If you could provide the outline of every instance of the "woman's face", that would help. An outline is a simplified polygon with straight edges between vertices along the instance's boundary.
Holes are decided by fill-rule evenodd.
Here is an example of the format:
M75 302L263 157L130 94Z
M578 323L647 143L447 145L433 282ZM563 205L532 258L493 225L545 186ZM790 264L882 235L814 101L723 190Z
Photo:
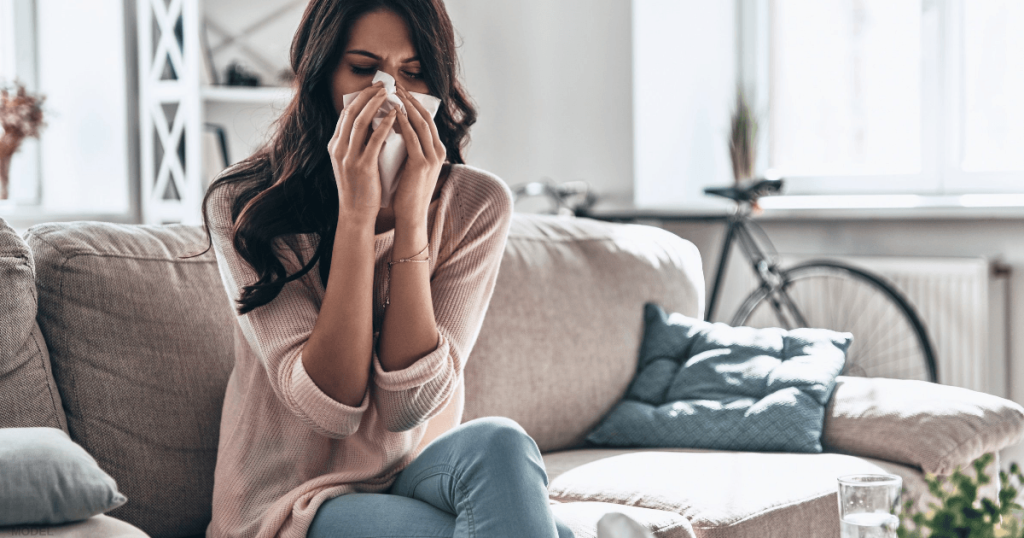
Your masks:
M428 88L421 72L421 65L404 20L390 10L380 10L363 15L352 27L349 39L332 79L332 99L337 113L343 109L343 95L360 91L370 85L377 71L383 71L395 78L397 86L411 92L428 93Z

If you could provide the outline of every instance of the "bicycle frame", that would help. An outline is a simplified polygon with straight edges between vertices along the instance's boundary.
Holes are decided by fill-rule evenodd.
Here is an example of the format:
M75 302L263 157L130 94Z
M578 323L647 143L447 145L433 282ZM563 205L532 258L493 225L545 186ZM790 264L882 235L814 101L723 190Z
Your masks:
M705 314L705 321L711 321L717 304L723 275L730 255L733 241L738 238L741 250L752 265L754 273L760 278L761 286L769 288L768 298L786 329L807 326L805 319L782 287L782 278L776 261L769 258L753 236L749 227L753 224L749 218L751 208L748 203L737 203L737 210L728 217L726 234L722 246L711 295ZM784 306L789 308L793 319L789 320L783 310ZM762 239L775 251L769 240L765 234Z

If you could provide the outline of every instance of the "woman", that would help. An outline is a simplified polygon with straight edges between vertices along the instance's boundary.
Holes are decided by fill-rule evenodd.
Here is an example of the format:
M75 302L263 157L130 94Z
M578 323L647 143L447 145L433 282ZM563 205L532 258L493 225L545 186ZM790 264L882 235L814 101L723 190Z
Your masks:
M460 424L463 407L463 371L478 334L493 291L512 214L511 192L498 177L465 165L462 152L476 113L458 82L453 29L441 0L310 0L290 49L297 94L280 119L273 139L258 152L217 176L203 202L203 215L225 285L237 311L236 360L225 394L213 496L213 513L206 537L348 537L436 536L564 538L574 534L554 517L548 504L546 471L536 443L511 418L487 417ZM400 133L408 151L391 204L383 208L377 156L392 126ZM394 77L405 112L390 112L376 130L369 123L387 97L379 84L370 84L378 70ZM443 101L434 119L408 92L431 94ZM343 95L359 93L346 107Z

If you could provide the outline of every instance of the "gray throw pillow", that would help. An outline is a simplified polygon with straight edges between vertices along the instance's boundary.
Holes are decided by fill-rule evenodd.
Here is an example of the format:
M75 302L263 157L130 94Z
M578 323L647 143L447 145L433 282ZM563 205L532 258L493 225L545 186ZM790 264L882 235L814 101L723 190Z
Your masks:
M656 303L644 304L644 331L637 371L624 397L586 438L591 446L620 447L667 447L751 451L822 452L821 438L825 406L834 390L836 377L845 365L845 354L853 338L852 334L812 328L797 329L734 327L721 323L710 323L675 313L670 316Z
M53 427L20 427L16 428L0 428L0 505L0 526L27 525L54 525L87 519L95 515L107 512L126 503L128 499L118 491L115 480L100 468L94 458L63 431Z

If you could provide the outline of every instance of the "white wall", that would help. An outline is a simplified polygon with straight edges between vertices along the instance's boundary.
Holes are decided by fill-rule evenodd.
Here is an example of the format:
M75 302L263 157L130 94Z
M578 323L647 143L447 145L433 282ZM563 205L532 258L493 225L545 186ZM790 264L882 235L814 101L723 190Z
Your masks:
M633 190L631 9L629 0L519 0L512 2L469 0L446 0L446 4L457 33L465 84L479 111L479 121L471 130L472 142L466 161L495 173L511 185L548 177L555 181L587 180L598 192L612 192L629 197Z
M632 199L633 185L633 61L630 0L520 0L516 2L482 2L478 0L447 0L446 5L456 30L465 87L478 108L479 119L472 129L467 162L497 174L510 185L549 177L555 181L587 180L598 191L626 200ZM247 105L208 104L207 120L227 126L232 162L242 158L267 136L266 125L273 119L271 112ZM276 31L277 46L259 38L248 40L266 56L283 62L292 35ZM249 3L250 12L266 13L285 3L281 0L261 0ZM218 58L222 64L238 50Z

